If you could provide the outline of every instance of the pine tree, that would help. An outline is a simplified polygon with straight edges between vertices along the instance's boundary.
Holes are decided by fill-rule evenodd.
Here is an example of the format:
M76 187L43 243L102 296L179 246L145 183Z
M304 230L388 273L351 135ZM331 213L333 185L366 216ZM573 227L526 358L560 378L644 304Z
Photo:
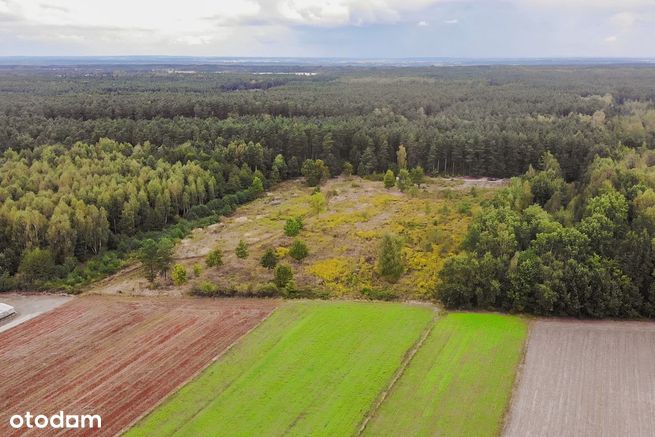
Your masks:
M244 240L240 240L236 248L235 252L238 258L243 259L247 258L249 254L248 248L247 245Z
M264 254L261 260L261 264L263 268L264 267L268 269L272 269L276 267L278 260L274 250L270 248L268 248Z
M377 264L378 273L390 282L396 282L402 274L404 270L401 251L403 244L402 240L398 237L389 234L385 234L380 246Z
M396 183L397 187L403 192L407 191L411 186L412 184L410 174L408 170L406 169L401 169L399 172L398 177Z
M220 266L223 264L222 257L222 253L221 249L217 247L207 254L205 261L205 262L208 267L215 267Z
M301 261L303 259L308 256L309 252L306 244L301 240L297 239L293 241L293 242L289 250L289 255L297 261Z

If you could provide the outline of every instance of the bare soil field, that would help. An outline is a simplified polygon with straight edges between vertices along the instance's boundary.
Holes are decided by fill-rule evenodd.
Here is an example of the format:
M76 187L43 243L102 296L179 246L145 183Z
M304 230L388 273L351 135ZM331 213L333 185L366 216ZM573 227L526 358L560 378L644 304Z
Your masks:
M69 301L72 297L64 295L52 295L40 293L0 293L0 302L14 307L16 313L12 316L4 320L0 321L0 332L5 331L37 316L53 309Z
M49 415L62 411L66 414L97 414L102 416L102 429L81 431L73 435L115 435L158 404L162 399L202 369L273 311L278 302L271 300L209 299L155 299L89 296L77 299L0 334L0 436L24 435L26 430L19 432L9 427L10 415L27 413ZM44 435L44 431L33 428L32 432Z
M541 320L533 323L528 342L525 362L515 390L513 402L505 428L505 435L510 436L655 436L655 323L639 322Z

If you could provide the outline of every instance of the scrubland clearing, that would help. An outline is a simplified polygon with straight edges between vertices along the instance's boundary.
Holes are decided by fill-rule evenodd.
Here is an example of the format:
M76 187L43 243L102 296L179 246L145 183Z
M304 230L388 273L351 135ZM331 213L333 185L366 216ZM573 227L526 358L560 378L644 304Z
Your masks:
M413 195L402 193L397 188L385 189L382 183L354 177L330 179L320 189L327 198L327 208L318 212L312 209L310 199L313 189L305 186L300 180L283 182L261 198L241 207L231 216L216 224L194 230L190 237L181 241L176 248L175 259L186 267L191 279L188 284L178 287L168 285L153 289L136 266L129 268L91 288L90 293L112 294L119 293L152 295L157 294L179 295L191 291L194 284L209 282L235 294L255 294L272 276L272 272L260 265L260 259L267 248L276 250L280 262L291 266L297 287L332 297L357 296L365 289L381 290L396 296L408 298L425 298L430 296L445 258L458 250L472 216L479 208L482 200L491 196L495 188L503 185L503 181L489 181L485 179L442 179L428 178L425 185ZM378 277L375 266L381 237L388 232L404 238L403 255L406 271L397 283L391 284ZM302 217L305 228L298 235L308 246L309 256L300 262L291 259L287 252L294 238L285 236L283 229L286 219ZM217 268L205 268L204 261L206 255L217 246L223 251L223 265ZM240 240L247 242L249 254L246 259L239 259L234 252ZM192 272L194 263L204 267L199 276L194 278Z

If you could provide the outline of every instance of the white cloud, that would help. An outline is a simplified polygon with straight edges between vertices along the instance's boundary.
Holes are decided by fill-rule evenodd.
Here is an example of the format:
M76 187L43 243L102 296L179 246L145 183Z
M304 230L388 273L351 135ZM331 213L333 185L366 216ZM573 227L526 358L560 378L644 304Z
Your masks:
M403 20L404 14L414 12L435 4L444 2L446 0L269 0L277 4L277 9L283 18L295 23L308 25L335 26L352 24L357 25L376 23L391 23Z
M253 0L232 0L228 2L207 0L187 0L183 2L169 1L145 1L123 0L102 1L94 0L52 0L46 3L42 0L9 0L6 7L29 23L41 25L91 27L134 28L141 28L163 33L171 33L191 29L196 30L210 26L207 18L218 17L224 21L256 16L260 10L260 4Z
M626 9L634 7L649 6L653 6L653 0L512 0L513 3L525 5L536 5L561 8L562 7L581 7L588 10L597 9L614 9L618 7Z
M339 55L345 50L340 41L348 41L348 35L367 35L369 25L399 25L398 41L402 41L407 26L421 27L421 34L449 32L445 25L468 24L458 31L467 32L466 37L445 46L454 53L466 47L469 53L487 55L493 39L508 36L514 43L506 47L496 41L493 50L524 54L516 49L532 39L536 40L535 52L573 55L604 54L611 50L654 56L653 44L639 44L655 35L655 0L182 0L0 0L0 54L127 54L288 55ZM349 53L371 54L371 47L392 56L405 51L404 47L392 53L392 46L381 42L377 47L362 37L362 42L356 41ZM410 40L406 47L419 47L422 53L442 54L438 48ZM503 22L503 28L493 28L494 20ZM414 32L407 32L407 38L415 37Z
M632 28L637 21L637 17L634 13L628 12L622 12L614 15L611 18L612 23L616 26L622 29L626 30Z
M212 36L204 35L196 36L188 35L177 38L178 42L190 45L204 45L208 44L212 42L213 38Z
M351 11L346 3L339 1L332 1L318 2L311 0L283 0L278 3L277 8L282 17L290 21L305 24L312 24L335 25L345 23L350 20Z

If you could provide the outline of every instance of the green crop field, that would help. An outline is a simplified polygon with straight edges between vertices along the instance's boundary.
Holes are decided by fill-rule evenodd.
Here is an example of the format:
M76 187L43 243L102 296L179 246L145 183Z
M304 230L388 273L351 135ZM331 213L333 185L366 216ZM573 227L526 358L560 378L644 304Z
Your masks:
M528 325L522 318L492 314L478 314L452 313L437 322L426 340L385 401L369 423L366 429L368 435L390 435L491 436L500 434L504 414L509 402L517 367L520 361Z
M433 319L433 310L428 307L386 303L326 302L290 302L282 307L233 349L128 432L127 436L162 435L350 435L354 434L379 395L386 387L408 351L418 340Z

